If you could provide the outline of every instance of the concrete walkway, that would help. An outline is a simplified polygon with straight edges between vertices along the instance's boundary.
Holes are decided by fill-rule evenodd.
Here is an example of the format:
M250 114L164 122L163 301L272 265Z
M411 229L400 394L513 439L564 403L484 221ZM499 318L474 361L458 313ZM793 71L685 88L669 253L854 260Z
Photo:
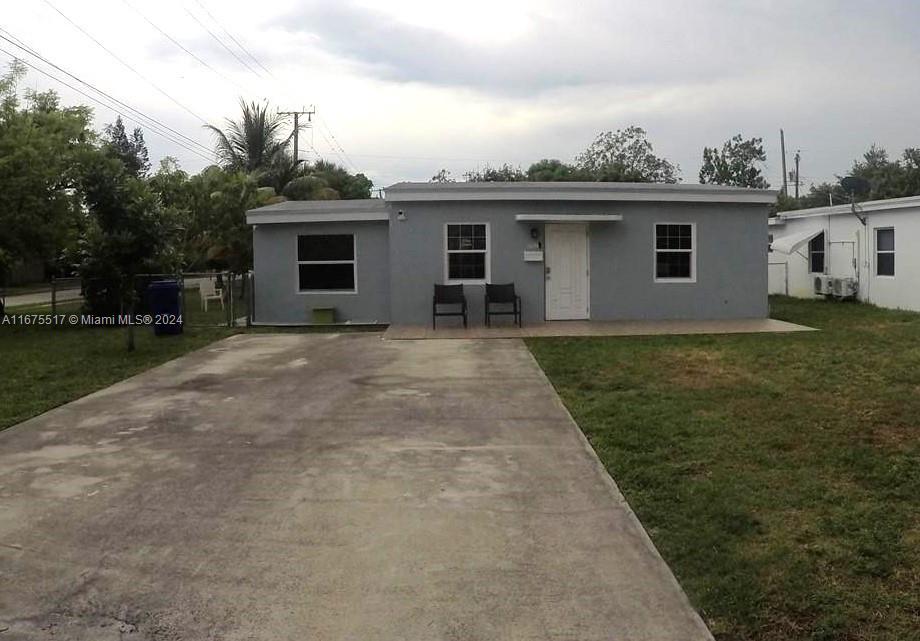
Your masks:
M415 641L572 640L688 641L712 639L521 341L384 341L370 334L316 335L239 335L0 433L0 632L0 638L89 640L155 639Z
M455 319L441 320L438 328L415 326L392 326L387 329L385 338L391 340L470 338L482 339L493 338L615 336L668 335L758 333L774 333L781 332L814 331L813 328L773 319L690 320L632 321L552 321L518 328L505 322L491 327L476 326L465 329Z

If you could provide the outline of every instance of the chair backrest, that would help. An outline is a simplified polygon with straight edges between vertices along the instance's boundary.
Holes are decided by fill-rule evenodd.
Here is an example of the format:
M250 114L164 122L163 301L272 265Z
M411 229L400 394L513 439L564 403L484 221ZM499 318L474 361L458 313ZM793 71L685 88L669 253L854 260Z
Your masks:
M201 280L199 287L201 296L211 296L216 295L217 291L216 284L213 280L209 279Z
M510 283L506 284L486 284L486 294L490 302L502 303L505 302L514 302L516 298L514 283Z
M463 285L442 285L434 284L434 302L440 304L461 304L464 300Z

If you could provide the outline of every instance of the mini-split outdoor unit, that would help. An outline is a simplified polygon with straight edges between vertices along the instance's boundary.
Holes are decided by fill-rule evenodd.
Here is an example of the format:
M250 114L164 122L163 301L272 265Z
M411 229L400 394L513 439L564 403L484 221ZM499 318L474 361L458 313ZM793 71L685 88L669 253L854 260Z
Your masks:
M857 281L853 278L834 278L831 283L833 291L833 296L837 298L851 298L856 296L858 288Z
M814 278L814 293L821 295L833 295L833 290L832 281L835 280L831 277L826 275L816 275Z
M849 277L841 278L824 275L817 275L814 279L814 290L815 294L827 296L842 299L851 298L856 296L858 289L858 285L855 279Z

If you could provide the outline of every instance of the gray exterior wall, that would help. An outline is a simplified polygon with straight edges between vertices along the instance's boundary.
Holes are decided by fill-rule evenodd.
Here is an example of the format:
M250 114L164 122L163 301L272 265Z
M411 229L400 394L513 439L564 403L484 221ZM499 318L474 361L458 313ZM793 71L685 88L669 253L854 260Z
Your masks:
M767 207L762 205L617 202L416 202L392 203L390 225L391 323L421 325L430 324L432 284L444 282L444 225L456 222L484 222L490 224L491 283L514 282L524 306L523 322L541 322L545 315L543 263L523 262L523 250L534 243L529 231L536 226L543 241L543 224L516 222L516 213L577 214L622 214L623 221L590 224L590 318L596 320L641 319L701 319L754 318L767 316ZM656 222L696 222L696 283L655 283L654 276L653 228ZM465 285L473 326L483 324L483 286ZM407 220L397 220L396 211L403 210Z
M311 307L335 307L337 322L349 321L357 323L388 323L390 310L388 232L386 221L360 222L286 224L264 224L253 226L255 288L255 309L254 320L259 323L280 324L305 324L311 322ZM357 269L357 293L306 294L298 292L297 237L301 234L355 234Z

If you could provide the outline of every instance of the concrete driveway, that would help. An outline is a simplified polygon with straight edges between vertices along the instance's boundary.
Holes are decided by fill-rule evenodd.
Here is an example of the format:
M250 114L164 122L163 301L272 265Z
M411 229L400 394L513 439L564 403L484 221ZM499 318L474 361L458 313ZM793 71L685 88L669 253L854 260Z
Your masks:
M688 641L711 637L520 340L382 341L378 334L236 336L0 433L0 630L2 639L334 640L375 641L573 640Z

